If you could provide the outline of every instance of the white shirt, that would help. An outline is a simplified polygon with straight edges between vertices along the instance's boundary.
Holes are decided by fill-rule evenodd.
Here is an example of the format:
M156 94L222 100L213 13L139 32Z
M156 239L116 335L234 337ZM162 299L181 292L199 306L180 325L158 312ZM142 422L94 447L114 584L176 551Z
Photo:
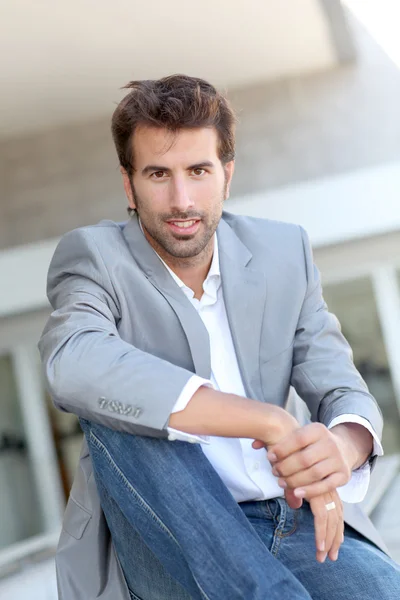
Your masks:
M172 411L173 413L184 410L194 393L203 385L211 386L220 391L246 397L225 308L219 263L218 241L216 234L213 258L209 272L203 284L203 294L200 300L194 298L194 292L184 284L176 274L161 260L177 284L194 306L208 331L210 342L211 368L211 379L207 380L194 375L184 387ZM267 458L265 449L256 450L252 448L252 439L197 436L168 428L170 441L178 440L202 443L203 451L237 502L268 499L285 495L282 489L278 484L278 478L272 474L271 466ZM339 494L343 501L355 503L363 500L368 488L370 477L370 467L367 463L352 473L352 478L347 484L338 489ZM370 423L365 419L356 415L345 414L336 418L329 424L329 428L340 423L348 422L359 423L368 429L374 438L374 454L383 455L383 450L379 440Z

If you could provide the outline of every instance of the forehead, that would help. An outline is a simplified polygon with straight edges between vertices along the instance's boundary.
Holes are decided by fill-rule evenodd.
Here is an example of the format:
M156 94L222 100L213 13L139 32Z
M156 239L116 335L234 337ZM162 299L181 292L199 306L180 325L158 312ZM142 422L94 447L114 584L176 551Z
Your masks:
M145 163L152 162L156 159L160 160L162 158L164 164L182 162L191 162L218 159L218 134L215 128L208 127L191 129L185 128L172 133L166 129L156 127L144 126L139 126L136 130L133 137L133 147L134 159L136 168L142 167Z

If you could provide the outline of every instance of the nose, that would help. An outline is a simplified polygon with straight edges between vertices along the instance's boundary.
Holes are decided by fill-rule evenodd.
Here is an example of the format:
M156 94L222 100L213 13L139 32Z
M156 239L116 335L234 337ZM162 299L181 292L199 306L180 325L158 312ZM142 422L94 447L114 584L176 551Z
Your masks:
M194 207L194 203L191 199L188 188L187 184L184 177L178 177L180 176L174 178L171 188L170 207L172 211L182 212L182 213Z

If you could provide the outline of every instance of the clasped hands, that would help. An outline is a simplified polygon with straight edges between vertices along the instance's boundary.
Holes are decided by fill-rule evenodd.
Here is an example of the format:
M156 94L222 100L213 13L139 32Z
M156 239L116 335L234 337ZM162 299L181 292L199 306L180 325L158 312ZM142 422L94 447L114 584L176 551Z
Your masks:
M252 442L255 449L268 448L267 457L271 464L273 474L278 477L279 485L284 489L287 502L293 508L299 508L305 498L308 502L314 516L316 549L316 557L319 562L324 562L327 556L333 561L337 559L340 546L344 539L343 505L336 489L350 481L352 466L352 458L346 439L341 436L340 425L329 430L326 426L320 423L313 423L300 427L299 425L275 443L269 443L259 440ZM334 501L335 508L331 509Z

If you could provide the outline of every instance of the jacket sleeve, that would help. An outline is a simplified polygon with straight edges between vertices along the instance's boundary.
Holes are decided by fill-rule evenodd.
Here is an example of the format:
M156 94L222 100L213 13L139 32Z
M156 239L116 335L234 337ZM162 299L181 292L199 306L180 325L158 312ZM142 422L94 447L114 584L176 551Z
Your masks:
M182 390L194 373L143 351L122 340L117 329L120 312L110 277L94 239L87 229L78 229L63 237L56 250L49 269L47 293L53 310L39 342L39 349L44 367L46 383L56 406L62 410L73 413L80 417L115 429L133 434L166 437L169 417Z
M307 289L295 334L293 364L291 383L299 395L306 403L311 413L312 420L321 422L328 426L336 417L345 414L354 414L365 418L370 424L381 440L383 423L381 412L375 400L369 393L366 385L354 365L351 348L342 334L339 322L335 316L328 312L327 306L323 298L319 272L313 263L312 252L306 231L301 230L304 252L307 281Z

